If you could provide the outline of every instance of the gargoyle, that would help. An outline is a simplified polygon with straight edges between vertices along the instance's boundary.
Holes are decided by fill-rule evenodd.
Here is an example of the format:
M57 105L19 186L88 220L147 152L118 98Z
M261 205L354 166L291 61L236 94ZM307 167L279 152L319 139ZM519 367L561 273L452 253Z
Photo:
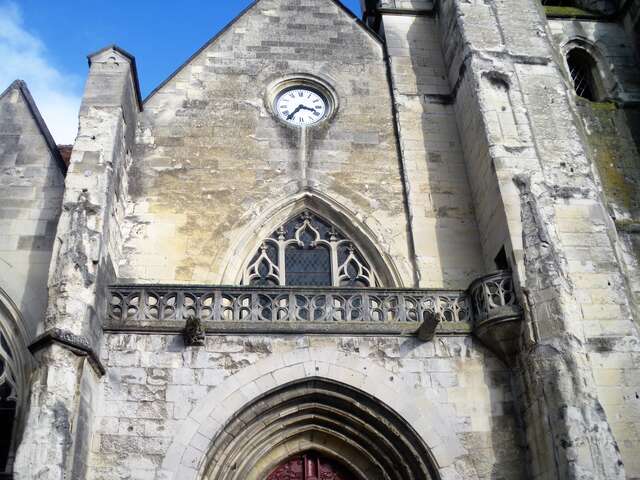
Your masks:
M184 328L183 334L185 345L190 346L204 346L205 342L205 331L203 327L202 323L200 319L194 316L189 316L186 320L185 330Z

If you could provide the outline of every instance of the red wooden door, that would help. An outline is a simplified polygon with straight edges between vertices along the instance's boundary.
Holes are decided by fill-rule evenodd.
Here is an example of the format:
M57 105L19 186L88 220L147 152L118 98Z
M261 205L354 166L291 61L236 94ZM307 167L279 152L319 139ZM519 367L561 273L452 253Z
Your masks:
M288 460L275 469L267 478L267 480L355 480L357 479L338 463L314 453L309 453L302 456L294 457Z

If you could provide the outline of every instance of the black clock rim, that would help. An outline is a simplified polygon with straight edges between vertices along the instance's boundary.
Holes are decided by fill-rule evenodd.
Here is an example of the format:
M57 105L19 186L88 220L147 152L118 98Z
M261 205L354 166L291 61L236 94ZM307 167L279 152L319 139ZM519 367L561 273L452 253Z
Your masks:
M321 118L310 124L307 126L312 126L321 122L327 118L331 107L327 97L320 89L304 84L298 84L285 87L276 94L274 99L273 108L276 113L276 116L286 123L294 125L293 123L283 118L277 108L279 100L287 93L293 90L303 90L310 91L318 95L323 101L325 106L325 110Z

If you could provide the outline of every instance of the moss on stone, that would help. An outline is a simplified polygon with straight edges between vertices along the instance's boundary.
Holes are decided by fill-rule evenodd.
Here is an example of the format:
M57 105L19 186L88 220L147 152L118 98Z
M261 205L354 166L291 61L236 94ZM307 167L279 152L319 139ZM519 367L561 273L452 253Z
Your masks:
M615 102L609 101L605 101L601 102L590 102L590 105L593 110L608 111L613 111L617 110L617 105Z
M618 106L613 102L585 102L579 107L587 124L587 128L589 143L594 153L594 158L606 195L612 203L633 215L639 211L640 207L638 200L640 196L640 178L631 178L636 169L628 168L638 160L629 157L632 150L618 128Z
M615 222L617 230L621 232L632 233L640 233L640 220L634 219L617 219ZM640 250L638 253L640 254Z
M590 12L576 7L558 6L546 6L544 7L547 17L574 18L588 18L592 19L600 16Z

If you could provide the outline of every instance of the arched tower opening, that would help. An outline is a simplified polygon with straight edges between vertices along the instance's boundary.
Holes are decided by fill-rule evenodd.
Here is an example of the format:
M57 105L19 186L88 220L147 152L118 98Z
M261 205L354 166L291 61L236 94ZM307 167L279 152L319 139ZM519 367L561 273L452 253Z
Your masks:
M605 95L596 60L591 54L584 49L575 47L571 49L567 54L566 59L575 92L579 96L591 101L601 101Z
M25 413L27 401L27 371L29 367L29 361L21 317L17 308L0 287L0 450L0 478L11 478L16 451L20 439L23 420Z
M278 471L296 474L303 480L323 471L333 480L422 480L439 478L429 451L421 438L402 417L378 400L355 388L330 380L313 377L285 385L257 398L235 414L213 440L201 473L201 478L208 480L271 480Z

